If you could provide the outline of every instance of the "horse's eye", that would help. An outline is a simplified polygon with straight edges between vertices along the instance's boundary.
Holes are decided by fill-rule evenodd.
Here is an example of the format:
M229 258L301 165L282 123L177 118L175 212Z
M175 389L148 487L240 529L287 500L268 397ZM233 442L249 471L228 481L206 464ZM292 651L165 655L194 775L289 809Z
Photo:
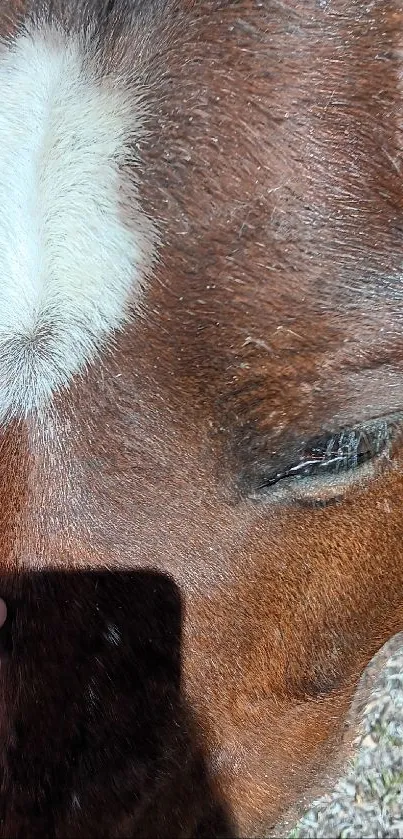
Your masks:
M389 456L392 443L401 424L401 417L375 420L362 426L343 429L334 434L325 434L314 438L303 444L297 457L290 464L274 473L265 475L260 485L260 489L269 488L283 481L306 482L310 479L333 478L341 477L356 470L381 456Z

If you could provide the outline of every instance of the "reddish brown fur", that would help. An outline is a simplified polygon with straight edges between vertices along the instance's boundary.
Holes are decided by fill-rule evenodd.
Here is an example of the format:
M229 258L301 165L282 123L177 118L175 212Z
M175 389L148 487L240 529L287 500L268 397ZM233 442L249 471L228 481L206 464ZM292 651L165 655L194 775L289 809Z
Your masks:
M116 61L122 43L131 39L131 57L150 104L149 136L141 146L143 206L157 223L161 239L160 258L144 300L142 315L71 390L58 398L54 413L41 427L36 420L4 430L2 449L2 582L0 593L12 610L2 691L3 771L0 836L189 836L232 833L260 835L301 795L329 755L361 671L384 641L403 626L402 499L402 450L398 439L391 460L370 478L343 486L335 503L322 506L327 487L318 483L309 500L276 497L275 491L256 497L258 478L279 461L291 463L301 440L403 410L401 127L401 3L381 0L296 0L127 3L116 0L103 19L93 2L82 16L83 3L52 4L53 16L84 25L95 11L106 63ZM129 640L141 634L138 615L152 614L154 583L150 570L161 575L174 627L182 619L181 686L177 676L178 633L167 625L166 678L171 714L147 693L155 667L125 648L132 682L114 685L116 649L105 651L102 666L111 678L100 682L98 712L91 724L80 700L94 656L85 633L102 633L97 614L114 617ZM82 726L91 757L76 771L76 732ZM2 32L17 30L8 1L0 4ZM83 804L75 815L66 803L74 792ZM143 756L150 777L146 784L137 774ZM123 768L119 764L121 741L128 750ZM135 7L136 26L129 24L128 6ZM103 583L103 569L112 569L112 582ZM130 598L121 595L124 573ZM97 602L98 583L108 593Z

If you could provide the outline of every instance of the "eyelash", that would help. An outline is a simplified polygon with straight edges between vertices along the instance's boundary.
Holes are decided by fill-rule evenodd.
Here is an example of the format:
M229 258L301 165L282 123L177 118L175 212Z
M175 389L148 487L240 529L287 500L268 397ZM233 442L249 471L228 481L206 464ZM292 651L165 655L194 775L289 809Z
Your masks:
M304 446L297 460L286 468L266 477L259 488L264 489L272 487L286 479L303 480L328 476L337 476L341 473L348 473L383 455L388 455L398 427L397 420L377 420L363 427L344 429L333 435L324 435L314 439Z

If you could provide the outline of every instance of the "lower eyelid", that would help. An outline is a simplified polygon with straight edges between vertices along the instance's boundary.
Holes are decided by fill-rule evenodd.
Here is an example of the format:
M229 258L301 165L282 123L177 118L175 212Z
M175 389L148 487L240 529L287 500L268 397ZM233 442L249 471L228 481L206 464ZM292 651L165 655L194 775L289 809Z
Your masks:
M357 470L350 470L334 475L313 478L294 485L289 491L293 500L306 499L310 498L315 499L327 500L336 496L343 497L351 487L374 477L374 465L372 461Z
M383 473L386 464L391 464L390 451L388 446L388 450L381 453L371 460L358 467L330 475L317 476L313 478L302 479L298 482L292 481L287 489L288 499L294 502L320 502L324 503L343 499L349 491L356 487L363 487L376 477Z

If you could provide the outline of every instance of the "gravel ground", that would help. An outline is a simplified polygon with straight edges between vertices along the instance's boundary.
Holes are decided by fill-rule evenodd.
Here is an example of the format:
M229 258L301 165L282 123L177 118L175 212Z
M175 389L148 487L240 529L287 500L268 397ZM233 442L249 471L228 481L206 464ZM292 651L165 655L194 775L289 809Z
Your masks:
M344 776L337 781L332 790L313 804L289 835L290 839L332 839L336 837L357 837L364 839L374 837L403 837L403 633L399 633L373 660L364 675L356 701L356 714L359 724L355 755Z

